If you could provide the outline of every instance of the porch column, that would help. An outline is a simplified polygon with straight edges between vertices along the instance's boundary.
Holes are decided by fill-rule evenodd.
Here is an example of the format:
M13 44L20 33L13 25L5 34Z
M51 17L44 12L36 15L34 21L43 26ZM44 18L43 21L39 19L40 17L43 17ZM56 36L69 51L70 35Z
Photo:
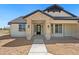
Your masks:
M47 40L50 40L51 36L51 29L50 22L47 20L46 19L45 26L45 36Z
M75 29L75 31L76 29L75 34L76 32L75 37L79 39L79 23L78 23Z
M30 18L28 21L27 19L27 23L26 34L27 40L31 40L32 34L31 35L32 31L31 32L32 27L31 25L32 25Z

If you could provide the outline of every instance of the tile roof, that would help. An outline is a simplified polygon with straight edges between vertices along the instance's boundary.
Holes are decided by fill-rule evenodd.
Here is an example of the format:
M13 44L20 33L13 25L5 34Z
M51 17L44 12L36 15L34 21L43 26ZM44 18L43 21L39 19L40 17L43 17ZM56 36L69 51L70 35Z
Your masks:
M23 16L21 16L9 22L8 24L15 23L13 24L22 23L26 23L24 19L23 20Z

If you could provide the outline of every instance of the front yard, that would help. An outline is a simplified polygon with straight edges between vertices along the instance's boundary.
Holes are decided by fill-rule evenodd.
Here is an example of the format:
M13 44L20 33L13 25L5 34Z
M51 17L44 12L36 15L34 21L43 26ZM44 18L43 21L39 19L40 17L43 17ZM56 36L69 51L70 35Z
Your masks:
M51 40L44 40L47 48L48 52L55 55L79 55L79 39L78 39L71 37L65 37L63 38L51 38Z
M8 35L9 34L9 30L0 30L0 36L4 35Z
M25 38L12 38L8 35L2 35L4 36L0 36L0 55L27 55L31 47L32 42L28 40Z

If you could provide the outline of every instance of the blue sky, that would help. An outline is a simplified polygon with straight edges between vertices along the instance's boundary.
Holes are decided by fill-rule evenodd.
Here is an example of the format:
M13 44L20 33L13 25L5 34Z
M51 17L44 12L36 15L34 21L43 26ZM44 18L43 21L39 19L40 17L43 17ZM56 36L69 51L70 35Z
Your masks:
M20 16L23 16L28 14L38 9L43 10L48 7L52 5L50 4L0 4L0 27L3 27L8 25L8 22ZM60 6L61 6L66 10L78 16L79 16L79 4L60 4Z

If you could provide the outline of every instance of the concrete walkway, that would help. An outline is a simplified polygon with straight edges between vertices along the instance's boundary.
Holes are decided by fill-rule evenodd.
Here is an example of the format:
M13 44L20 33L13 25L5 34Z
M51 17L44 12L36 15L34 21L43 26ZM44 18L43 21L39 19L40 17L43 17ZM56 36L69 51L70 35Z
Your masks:
M48 53L45 45L43 39L44 39L43 36L36 36L32 39L34 40L31 48L29 52L29 55L47 55Z

